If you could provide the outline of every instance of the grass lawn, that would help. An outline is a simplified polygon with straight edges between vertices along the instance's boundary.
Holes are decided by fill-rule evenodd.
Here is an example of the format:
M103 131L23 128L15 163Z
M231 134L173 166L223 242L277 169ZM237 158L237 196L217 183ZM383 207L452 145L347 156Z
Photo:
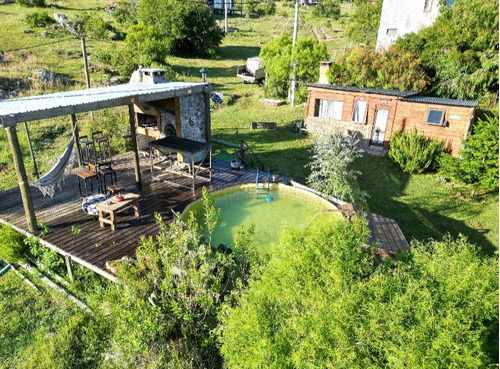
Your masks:
M435 174L408 175L402 172L397 165L388 158L370 155L366 155L356 161L354 166L363 173L359 181L360 187L368 193L367 210L396 220L408 240L416 239L423 240L430 238L440 239L448 233L455 237L460 233L466 235L470 241L478 245L485 253L491 255L499 247L499 227L498 194L487 194L473 202L468 199L471 189L464 187L455 187L448 183L437 182Z
M71 367L88 368L95 367L101 360L101 353L105 350L106 340L106 331L96 325L96 321L89 315L84 313L62 296L46 292L39 294L29 287L12 271L9 271L0 278L0 335L0 368L67 368Z

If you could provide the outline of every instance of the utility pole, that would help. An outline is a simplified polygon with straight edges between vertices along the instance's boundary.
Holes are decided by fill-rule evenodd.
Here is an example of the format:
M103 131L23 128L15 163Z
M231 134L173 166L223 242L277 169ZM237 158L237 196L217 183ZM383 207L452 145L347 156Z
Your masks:
M229 34L228 33L228 1L232 1L230 0L222 0L224 1L224 5L225 21L225 35Z
M293 107L294 103L294 99L296 79L295 69L296 67L296 62L293 58L293 51L296 44L297 38L298 29L299 7L299 0L295 0L295 13L294 28L292 46L292 67L293 71L291 83L291 90L289 100Z

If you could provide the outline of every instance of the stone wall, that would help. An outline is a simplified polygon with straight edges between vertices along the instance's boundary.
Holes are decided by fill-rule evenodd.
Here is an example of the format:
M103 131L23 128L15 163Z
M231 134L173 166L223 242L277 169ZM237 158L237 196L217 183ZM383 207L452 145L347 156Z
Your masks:
M179 97L180 112L181 118L181 137L195 141L202 142L206 142L207 138L206 129L205 105L204 94L198 94L188 95Z
M207 130L211 127L206 127L207 123L205 104L205 97L203 93L188 95L179 97L179 102L181 121L181 137L195 141L202 142L207 142ZM195 154L195 162L199 162L203 159L204 153ZM189 157L185 156L184 161L190 161Z
M357 133L357 137L360 141L360 147L364 149L369 147L371 134L373 126L365 124L360 124L344 121L340 121L315 117L305 117L305 127L309 133L319 136L338 134L343 136L352 133Z

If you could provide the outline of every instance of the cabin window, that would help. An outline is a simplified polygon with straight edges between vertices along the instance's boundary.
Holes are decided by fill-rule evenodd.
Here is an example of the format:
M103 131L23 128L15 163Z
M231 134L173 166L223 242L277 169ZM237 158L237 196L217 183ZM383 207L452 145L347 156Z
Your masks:
M444 110L436 109L429 109L426 122L427 124L436 125L442 125L443 123L445 112Z
M356 100L353 115L353 119L352 117L353 122L358 123L365 124L366 122L367 113L368 107L368 102L363 100Z
M424 5L424 12L430 12L432 8L432 0L425 0Z
M386 32L386 35L389 36L396 36L397 34L397 28L388 28Z
M343 101L330 100L326 99L316 99L315 104L315 112L314 116L322 118L333 119L338 120L342 120Z

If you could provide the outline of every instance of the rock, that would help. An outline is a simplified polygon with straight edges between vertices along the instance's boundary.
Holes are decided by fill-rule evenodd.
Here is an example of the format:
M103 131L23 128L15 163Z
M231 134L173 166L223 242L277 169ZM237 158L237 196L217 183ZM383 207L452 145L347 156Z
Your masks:
M55 86L59 84L63 84L63 85L67 84L67 82L63 77L59 76L58 76L54 73L48 70L43 69L39 69L36 73L39 78L43 83L48 85Z
M34 31L29 29L25 29L24 32L26 34L30 34L34 32Z

